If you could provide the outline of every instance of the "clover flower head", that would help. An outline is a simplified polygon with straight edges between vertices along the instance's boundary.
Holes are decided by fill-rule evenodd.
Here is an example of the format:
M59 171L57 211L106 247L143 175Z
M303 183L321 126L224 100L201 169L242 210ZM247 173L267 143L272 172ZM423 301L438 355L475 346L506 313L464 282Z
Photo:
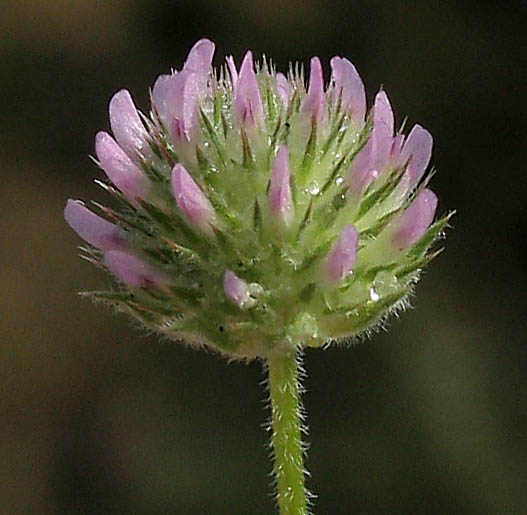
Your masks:
M99 131L95 139L95 155L109 182L99 182L121 206L116 210L96 204L100 217L79 201L68 200L64 213L67 222L88 245L82 249L90 260L116 278L117 288L89 295L117 306L149 327L174 339L202 343L230 356L245 358L267 355L278 346L318 346L359 335L378 325L390 313L404 306L424 266L438 253L430 250L447 226L448 215L434 222L438 200L428 186L433 136L418 124L406 135L396 131L391 103L385 91L378 92L368 113L364 84L352 63L341 56L331 59L329 80L319 57L312 58L307 83L301 66L292 66L287 74L280 73L265 59L255 63L252 53L247 51L239 67L230 55L219 69L212 68L215 46L205 38L194 45L181 69L158 77L152 88L150 116L139 113L128 90L117 91L109 103L111 134Z

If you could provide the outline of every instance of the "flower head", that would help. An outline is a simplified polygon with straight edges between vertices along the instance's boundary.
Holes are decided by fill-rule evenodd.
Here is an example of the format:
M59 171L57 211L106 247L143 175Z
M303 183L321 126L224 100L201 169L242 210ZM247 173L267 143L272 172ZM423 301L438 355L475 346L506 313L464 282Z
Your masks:
M328 75L319 57L312 58L307 85L301 72L278 73L265 60L257 64L249 50L238 67L231 55L222 70L213 70L214 43L203 38L194 45L181 70L159 76L152 87L150 118L140 116L129 92L121 89L111 100L109 112L112 134L101 132L96 136L96 156L110 183L104 186L123 206L120 211L98 206L105 218L95 214L78 201L69 200L64 213L67 222L86 241L88 258L113 275L120 286L115 290L91 294L133 315L151 328L179 340L200 341L233 357L266 356L275 346L319 345L360 334L375 326L391 312L403 307L423 268L435 254L429 251L447 226L448 216L434 222L438 197L427 187L433 137L418 124L406 135L396 131L391 103L383 90L378 93L368 114L364 85L353 63L342 57L332 58Z

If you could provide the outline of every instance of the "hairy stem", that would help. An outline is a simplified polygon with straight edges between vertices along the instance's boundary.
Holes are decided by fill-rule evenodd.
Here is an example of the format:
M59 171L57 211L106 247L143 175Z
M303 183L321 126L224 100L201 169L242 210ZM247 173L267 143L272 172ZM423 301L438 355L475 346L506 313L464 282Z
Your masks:
M301 415L298 361L298 354L294 351L272 355L267 358L272 415L272 443L274 455L274 473L276 480L277 500L281 515L308 515L308 510L304 476L303 453L301 434Z

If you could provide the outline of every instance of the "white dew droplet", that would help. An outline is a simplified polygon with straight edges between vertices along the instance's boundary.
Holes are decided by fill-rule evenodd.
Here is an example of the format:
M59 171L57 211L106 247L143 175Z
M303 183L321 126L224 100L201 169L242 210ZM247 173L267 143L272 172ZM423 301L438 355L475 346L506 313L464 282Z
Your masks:
M320 187L319 187L318 183L314 182L310 187L309 190L308 190L311 195L318 195L320 191Z

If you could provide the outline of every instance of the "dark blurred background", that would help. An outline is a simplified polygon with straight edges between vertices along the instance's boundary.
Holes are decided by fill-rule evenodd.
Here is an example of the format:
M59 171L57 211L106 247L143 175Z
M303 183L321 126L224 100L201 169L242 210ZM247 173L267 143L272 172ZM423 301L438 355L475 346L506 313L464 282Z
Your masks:
M103 275L77 257L78 238L63 222L62 211L66 197L106 200L91 179L101 176L89 159L96 130L108 127L106 108L111 94L123 87L130 89L139 107L147 111L148 89L158 74L179 66L195 40L206 35L217 43L216 65L230 52L239 61L247 47L273 57L279 68L320 55L326 64L333 54L348 56L361 71L370 101L381 83L391 96L399 123L404 116L427 127L435 137L434 164L439 171L432 183L441 200L440 212L458 209L443 255L430 268L417 290L412 309L365 345L307 352L306 406L309 414L311 488L317 495L316 514L527 514L527 355L526 300L527 171L525 166L526 74L526 5L524 1L506 2L444 0L440 2L292 0L281 2L139 0L135 1L3 0L0 21L0 236L0 514L272 514L266 432L262 365L229 363L212 353L199 353L145 334L122 316L78 298L75 292L107 285Z

